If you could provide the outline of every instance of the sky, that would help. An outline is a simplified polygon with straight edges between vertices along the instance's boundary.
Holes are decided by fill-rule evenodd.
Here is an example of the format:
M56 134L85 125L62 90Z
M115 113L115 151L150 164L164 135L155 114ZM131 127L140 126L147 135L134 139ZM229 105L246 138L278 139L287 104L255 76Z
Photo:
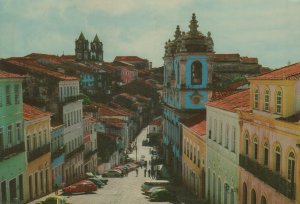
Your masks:
M91 41L97 33L104 46L104 61L112 61L117 55L134 55L146 58L153 62L153 67L163 66L164 45L166 41L173 38L176 25L180 26L183 31L187 31L192 12L196 14L200 31L205 34L210 30L214 41L216 53L238 53L242 56L257 57L261 65L272 68L278 68L289 63L300 62L300 0L84 0L0 0L0 59L15 56L24 56L31 53L43 53L59 55L66 54L74 54L75 39L79 37L80 32L84 33L85 37Z

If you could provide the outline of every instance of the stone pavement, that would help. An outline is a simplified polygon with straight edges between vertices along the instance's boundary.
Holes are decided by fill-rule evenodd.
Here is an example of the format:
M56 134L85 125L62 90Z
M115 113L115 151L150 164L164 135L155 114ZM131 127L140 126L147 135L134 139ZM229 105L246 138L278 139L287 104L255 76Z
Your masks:
M145 181L151 179L144 176L144 168L139 168L139 172L137 177L135 171L129 173L128 177L120 178L109 178L108 184L102 188L98 189L98 191L94 193L88 194L84 194L68 196L67 197L68 202L73 204L137 204L145 204L150 203L146 196L142 194L141 186ZM190 204L195 204L193 203L202 204L195 197L181 187L175 187L177 197L179 201L175 203ZM149 161L151 157L149 153L150 147L145 147L141 145L143 139L146 138L146 129L144 129L138 137L137 140L138 147L137 152L138 159L140 159L141 155L145 155L145 160ZM135 158L136 154L135 149L132 153L131 157ZM162 203L170 203L168 202L159 202ZM39 200L46 199L43 198Z

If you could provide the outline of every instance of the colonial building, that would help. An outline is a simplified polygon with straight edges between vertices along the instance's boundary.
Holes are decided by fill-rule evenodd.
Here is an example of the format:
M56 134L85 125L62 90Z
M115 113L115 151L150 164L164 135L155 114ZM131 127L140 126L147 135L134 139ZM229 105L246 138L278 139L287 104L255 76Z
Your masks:
M97 33L94 39L90 44L90 48L89 46L89 42L85 37L81 31L79 38L75 40L75 59L78 61L89 61L89 60L97 62L103 62L103 43L101 42L100 41L97 35Z
M22 77L18 75L0 71L0 193L0 203L6 204L17 201L24 203L25 182L26 170L26 162L24 137L23 128L23 116Z
M205 169L206 163L206 114L204 111L200 116L195 116L197 117L192 119L186 120L181 123L183 140L182 147L183 151L182 160L182 181L184 186L195 195L200 199L205 200L205 190L206 188L205 183L205 179L206 171Z
M51 192L52 190L52 181L51 160L51 156L50 145L51 141L50 134L50 120L51 114L47 112L42 111L35 107L25 104L23 105L24 119L24 133L26 137L27 166L26 167L26 185L25 200L28 202L43 196Z
M53 187L58 186L62 186L62 182L64 181L64 172L63 167L65 159L64 149L64 125L61 123L56 123L52 122L51 125L51 159L52 179Z
M212 203L223 203L238 204L239 170L239 141L240 143L239 135L240 131L238 110L250 109L250 94L249 89L247 89L215 101L209 102L206 104L207 110L207 133L208 137L207 140L206 155L207 159L206 170L206 199Z
M269 73L254 77L249 78L250 84L250 110L240 110L241 125L240 150L239 162L240 166L239 177L239 203L245 204L249 203L276 204L296 204L300 203L300 190L299 186L300 180L299 167L300 159L300 148L299 150L300 138L299 114L300 108L300 64L296 63L273 71Z
M152 63L147 60L148 59L143 59L137 56L116 56L114 60L114 64L123 66L126 65L133 66L133 68L140 69L151 69L152 67Z
M84 154L84 170L85 172L89 172L96 173L97 171L97 155L98 151L97 144L97 134L95 126L96 124L96 119L91 115L93 114L85 114L84 117L83 130L84 128L84 143L85 147Z
M189 117L193 114L197 114L197 110L205 109L205 103L209 98L209 94L207 88L208 83L211 83L211 70L207 56L213 53L213 43L210 35L206 36L199 31L195 14L193 14L189 27L190 29L188 33L181 32L178 25L175 34L175 39L167 42L165 47L166 49L164 59L164 87L163 91L164 111L164 133L163 140L165 152L165 161L168 161L167 165L175 180L180 180L182 161L181 157L182 153L182 145L180 125L180 121L185 118Z

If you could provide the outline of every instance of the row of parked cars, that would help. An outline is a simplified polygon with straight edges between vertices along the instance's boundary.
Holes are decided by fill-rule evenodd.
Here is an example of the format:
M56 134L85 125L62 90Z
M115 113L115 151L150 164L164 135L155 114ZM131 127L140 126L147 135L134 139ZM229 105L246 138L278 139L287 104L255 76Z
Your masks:
M158 201L162 202L169 201L176 201L176 194L172 191L170 190L171 186L169 181L165 180L151 180L144 182L144 183L141 187L142 192L148 197L150 201Z
M132 171L139 167L140 166L133 162L125 164L123 164L116 166L112 168L103 174L101 175L104 177L122 177L127 174L131 171Z

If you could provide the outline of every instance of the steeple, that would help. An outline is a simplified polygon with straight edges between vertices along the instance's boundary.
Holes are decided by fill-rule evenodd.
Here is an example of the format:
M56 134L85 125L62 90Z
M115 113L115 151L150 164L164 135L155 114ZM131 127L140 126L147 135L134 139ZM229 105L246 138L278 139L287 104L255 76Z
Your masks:
M181 31L179 25L177 25L174 36L176 41L177 40L177 38L178 40L181 35Z
M192 19L191 19L189 27L190 29L189 34L193 35L197 35L198 33L198 29L197 31L198 25L198 21L197 21L195 13L192 14Z
M85 38L82 32L81 31L79 38L79 40L85 40Z
M100 41L96 33L96 37L95 35L93 42L101 43L100 42Z

